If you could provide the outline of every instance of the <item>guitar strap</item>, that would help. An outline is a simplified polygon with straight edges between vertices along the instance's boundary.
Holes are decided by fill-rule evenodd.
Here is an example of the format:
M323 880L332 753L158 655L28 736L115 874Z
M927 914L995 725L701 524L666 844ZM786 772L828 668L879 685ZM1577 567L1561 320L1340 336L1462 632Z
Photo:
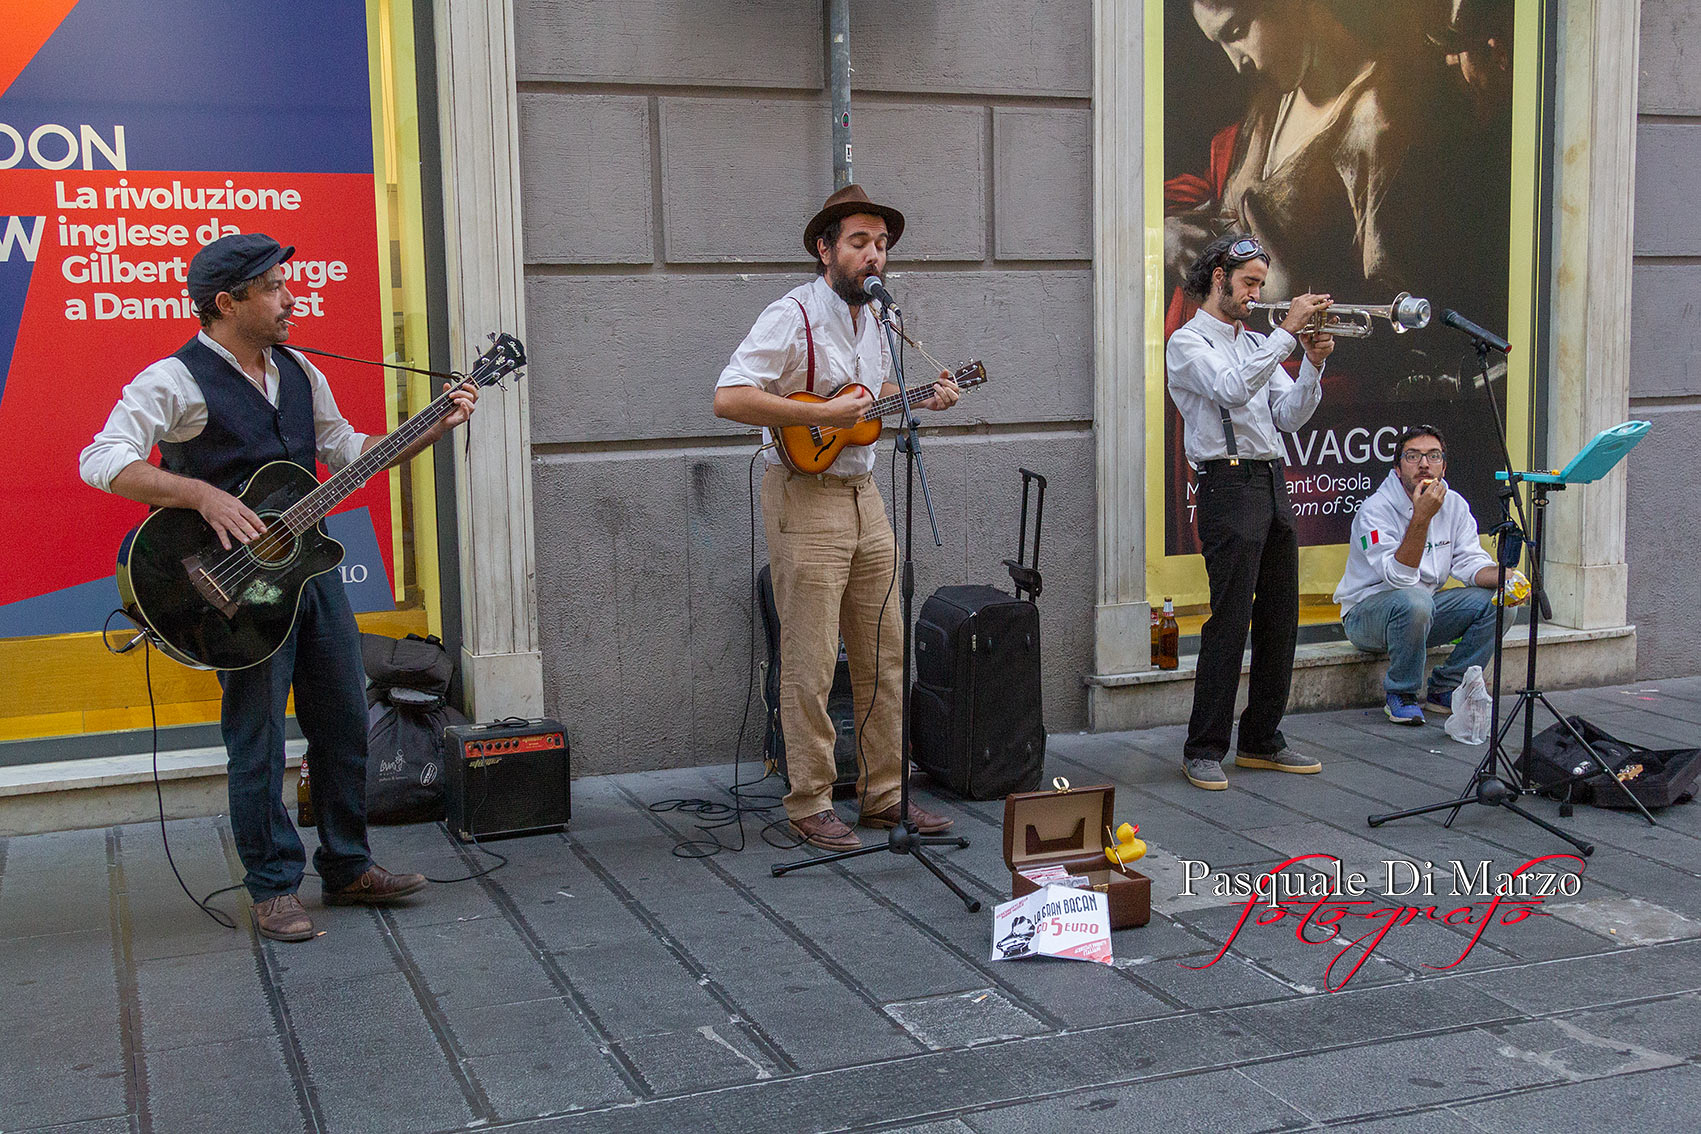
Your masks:
M807 346L807 374L806 378L807 390L813 394L815 369L815 353L811 327L806 310L800 300L793 297L795 302L798 306L803 319Z

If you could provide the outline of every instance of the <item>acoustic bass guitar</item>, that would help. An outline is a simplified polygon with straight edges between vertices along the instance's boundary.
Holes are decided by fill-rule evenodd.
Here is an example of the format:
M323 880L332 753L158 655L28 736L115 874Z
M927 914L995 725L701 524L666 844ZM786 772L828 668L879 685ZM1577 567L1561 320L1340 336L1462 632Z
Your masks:
M446 391L324 483L293 461L273 461L253 472L238 497L267 524L256 539L225 550L213 528L194 509L158 508L121 542L115 578L123 608L148 630L162 654L198 669L236 670L262 663L280 648L294 627L301 592L308 581L339 566L345 549L324 530L323 518L370 478L386 467L456 408ZM525 350L515 337L503 333L479 358L464 379L483 388L525 365Z
M899 412L905 408L901 393L875 400L856 424L849 426L823 426L801 425L779 427L777 431L776 450L783 464L796 474L813 475L826 471L847 445L873 445L882 433L884 416ZM988 377L982 362L976 360L961 367L951 376L959 387L965 390L987 383ZM872 393L858 383L847 383L826 397L803 390L786 395L791 400L822 403L860 391ZM931 397L937 381L909 388L909 405L917 405Z

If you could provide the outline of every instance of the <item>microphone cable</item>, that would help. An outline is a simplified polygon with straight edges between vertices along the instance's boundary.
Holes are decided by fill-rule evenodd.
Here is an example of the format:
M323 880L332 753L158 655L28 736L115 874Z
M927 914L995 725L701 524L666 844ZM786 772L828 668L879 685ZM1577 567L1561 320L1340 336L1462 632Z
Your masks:
M747 471L747 494L749 510L749 554L750 614L747 639L748 653L746 694L734 751L734 783L726 789L733 798L732 804L700 797L667 799L648 805L652 813L678 812L692 817L703 837L678 841L671 851L675 856L688 859L709 858L724 851L739 853L746 847L745 814L765 814L781 803L781 796L749 791L775 774L776 769L770 766L760 778L745 783L742 779L742 750L748 727L756 674L755 629L759 614L756 557L756 516L755 467L766 445L753 451ZM775 842L771 834L788 821L783 817L765 824L759 831L763 841L778 849L793 849L802 844L802 839L787 844ZM716 831L735 826L738 833L736 845L721 842ZM773 727L778 706L768 706L765 689L764 700L769 727Z
M175 861L169 842L163 803L163 791L158 768L159 745L156 701L151 681L151 654L153 647L150 629L121 607L109 613L102 628L101 634L104 647L116 657L134 648L139 641L143 650L145 681L150 712L151 756L152 779L155 790L159 824L165 856L180 887L193 904L216 923L227 929L237 929L235 919L209 904L213 898L244 887L239 883L213 890L204 897L197 899L186 883ZM114 617L122 617L137 628L137 637L124 646L114 648L108 633Z

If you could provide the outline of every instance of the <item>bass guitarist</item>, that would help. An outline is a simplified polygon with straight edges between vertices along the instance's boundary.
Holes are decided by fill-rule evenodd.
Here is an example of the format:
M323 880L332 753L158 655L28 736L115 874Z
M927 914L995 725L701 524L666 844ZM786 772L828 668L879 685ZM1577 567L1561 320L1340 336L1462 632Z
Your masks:
M810 477L792 472L770 448L761 496L774 593L781 631L780 717L791 784L784 803L792 831L811 845L833 851L855 849L861 841L832 808L835 731L826 707L842 636L851 671L862 761L857 785L861 827L891 829L898 819L900 787L902 629L893 586L896 542L874 476L874 445L847 445L824 472ZM863 282L884 272L888 252L904 231L904 217L897 209L874 203L853 183L834 193L804 229L803 245L814 261L818 277L767 306L720 375L713 403L716 416L772 430L797 424L827 430L854 427L878 397L895 395L891 359ZM957 402L959 389L944 371L921 407L943 411ZM938 834L952 824L911 802L910 814L922 834ZM843 386L846 391L823 402L787 398L800 390L829 395Z
M316 460L339 470L381 439L356 432L340 413L323 373L295 351L278 348L289 338L293 301L281 267L295 251L260 233L221 237L198 251L188 268L187 284L202 330L175 353L147 367L128 384L104 427L80 456L80 474L91 486L157 507L197 510L226 547L259 539L266 524L234 494L259 467L273 461L292 461L313 474ZM392 874L371 861L365 807L367 720L358 630L338 572L316 576L302 591L294 627L280 649L258 665L222 672L222 734L227 749L230 819L260 935L278 941L303 941L316 933L296 894L306 865L303 844L283 804L286 702L294 686L297 718L312 754L311 788L321 843L314 860L326 904L382 903L413 894L426 885L420 874ZM472 415L478 388L470 383L452 392L457 406L397 458L405 461ZM146 459L158 444L160 468Z

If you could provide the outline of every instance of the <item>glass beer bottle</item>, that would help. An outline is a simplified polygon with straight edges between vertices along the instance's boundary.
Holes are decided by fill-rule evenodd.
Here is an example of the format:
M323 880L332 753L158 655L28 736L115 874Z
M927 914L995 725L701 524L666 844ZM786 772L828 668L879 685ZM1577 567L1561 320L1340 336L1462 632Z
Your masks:
M1175 617L1173 599L1167 596L1164 600L1162 615L1159 621L1157 635L1157 668L1164 670L1176 670L1179 664L1179 626Z

